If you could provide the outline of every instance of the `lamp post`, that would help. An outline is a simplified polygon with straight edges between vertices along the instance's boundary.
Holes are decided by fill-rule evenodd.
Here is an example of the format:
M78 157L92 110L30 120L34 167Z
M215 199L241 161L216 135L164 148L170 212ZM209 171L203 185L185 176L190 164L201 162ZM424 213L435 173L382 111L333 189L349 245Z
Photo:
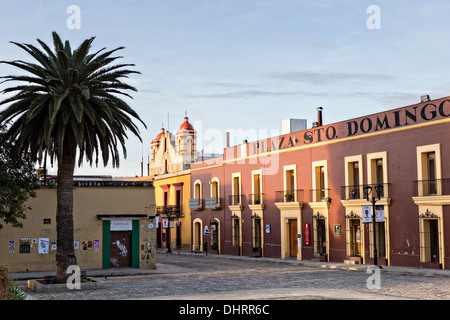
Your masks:
M369 195L371 194L373 190L372 186L367 185L363 188L367 201L369 201L372 203L372 212L373 210L372 217L373 231L374 259L374 265L377 266L377 254L375 224L376 220L375 219L375 205L377 201L373 193L372 196L371 200L369 199ZM377 184L374 188L377 194L378 200L382 199L381 198L381 195L383 191L383 185L381 184Z

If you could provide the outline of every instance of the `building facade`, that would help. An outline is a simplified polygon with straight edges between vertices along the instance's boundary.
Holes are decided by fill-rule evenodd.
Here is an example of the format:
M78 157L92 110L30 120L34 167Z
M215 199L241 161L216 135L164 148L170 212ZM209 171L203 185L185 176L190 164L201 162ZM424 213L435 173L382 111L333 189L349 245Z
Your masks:
M327 261L372 264L376 250L378 264L450 269L450 164L450 98L446 97L327 125L322 124L320 111L318 124L313 128L225 148L223 157L195 163L191 167L191 203L198 205L192 207L192 249L222 254L320 260ZM365 196L369 190L376 200L375 209ZM374 208L376 223L371 222Z
M77 262L81 269L96 269L117 267L156 268L156 221L154 212L155 204L153 182L99 181L85 179L74 182L74 206L73 210L74 222L74 246ZM0 258L1 264L6 265L10 272L43 271L56 270L56 195L57 191L56 187L43 186L37 192L37 197L29 199L27 205L32 208L27 213L27 217L23 222L23 228L13 228L6 224L0 232Z
M190 170L184 170L174 173L156 176L154 179L157 223L156 227L157 247L177 250L182 251L190 251L191 232L189 203L190 195Z
M149 163L149 178L153 179L155 188L156 210L156 216L157 222L156 226L157 242L157 247L177 250L190 251L191 234L189 201L190 197L190 170L191 163L198 160L197 141L197 135L195 130L187 117L183 120L175 135L163 128L156 138L151 143L151 159Z

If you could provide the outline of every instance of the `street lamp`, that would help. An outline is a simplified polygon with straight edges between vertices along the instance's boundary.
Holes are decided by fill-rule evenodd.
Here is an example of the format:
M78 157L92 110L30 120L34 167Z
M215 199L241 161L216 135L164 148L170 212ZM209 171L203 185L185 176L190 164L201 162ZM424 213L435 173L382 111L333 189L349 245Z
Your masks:
M372 208L373 212L372 216L373 230L373 234L374 254L374 265L377 266L377 250L376 243L375 222L375 204L377 201L375 198L374 194L372 194L372 198L370 201L369 197L373 190L372 186L367 185L363 188L367 201L369 201L372 203ZM383 191L383 185L381 184L377 184L374 188L376 193L379 201L381 199L381 195Z

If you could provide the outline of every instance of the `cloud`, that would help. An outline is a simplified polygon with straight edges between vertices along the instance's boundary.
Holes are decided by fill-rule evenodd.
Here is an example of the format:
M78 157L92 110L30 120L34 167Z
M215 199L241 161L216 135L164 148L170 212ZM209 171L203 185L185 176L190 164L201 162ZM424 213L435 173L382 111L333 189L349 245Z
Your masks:
M341 82L349 82L360 83L378 81L388 81L393 80L397 77L383 74L361 73L335 72L321 72L299 71L292 71L294 72L274 73L268 74L267 77L273 79L286 81L307 83L317 85L324 85L335 84Z
M326 93L318 93L302 91L275 91L253 90L238 90L240 91L217 92L212 93L196 94L190 94L190 98L217 98L221 99L230 98L248 98L269 97L273 97L292 96L299 95L318 96L322 96L329 95Z

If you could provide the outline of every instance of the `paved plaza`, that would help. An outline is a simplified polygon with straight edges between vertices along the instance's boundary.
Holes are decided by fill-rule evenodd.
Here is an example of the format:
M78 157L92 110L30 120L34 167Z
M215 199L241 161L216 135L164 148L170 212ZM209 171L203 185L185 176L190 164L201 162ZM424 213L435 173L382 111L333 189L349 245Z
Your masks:
M42 293L33 292L26 287L28 278L39 278L50 273L17 273L12 275L31 299L44 300L221 300L345 300L351 299L366 300L448 300L450 296L450 271L412 268L384 267L379 274L379 288L375 288L368 280L372 273L367 273L367 265L348 265L336 263L313 262L284 259L237 257L174 252L169 254L159 251L157 257L157 270L130 269L87 270L87 275L103 282L103 287L99 289L69 290L64 292Z

